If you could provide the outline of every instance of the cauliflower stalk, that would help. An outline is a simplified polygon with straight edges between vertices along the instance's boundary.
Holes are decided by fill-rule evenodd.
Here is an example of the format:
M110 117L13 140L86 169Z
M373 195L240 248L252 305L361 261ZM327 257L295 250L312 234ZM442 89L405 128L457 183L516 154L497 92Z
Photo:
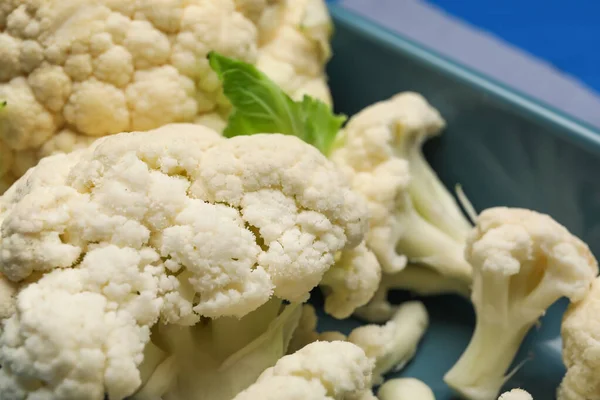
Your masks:
M600 361L600 277L593 282L591 290L583 300L570 306L564 316L561 329L561 333L563 341L563 361L567 368L567 372L558 390L558 400L583 400L600 398L600 381L599 377Z
M274 298L267 303L240 319L233 317L221 317L207 323L199 323L191 327L174 325L158 324L152 334L152 341L145 347L144 360L139 369L144 385L132 396L132 400L155 400L157 395L163 393L163 399L230 399L254 382L260 372L272 366L274 362L286 353L292 335L298 324L300 316L300 306L296 304L284 306L280 299ZM186 371L183 375L178 371Z
M0 197L0 271L5 278L0 294L4 316L0 337L0 397L8 399L101 400L106 395L111 400L132 396L141 399L231 399L286 353L288 344L301 316L300 306L336 261L337 254L361 245L366 228L366 204L350 190L337 168L316 149L293 136L272 134L226 138L200 125L172 124L152 131L119 134L100 139L86 149L45 158Z
M354 316L365 321L376 323L381 323L387 321L393 317L399 307L388 301L388 291L395 289L408 289L422 296L444 294L458 294L466 298L470 297L470 288L463 280L450 278L422 265L408 264L405 269L397 273L391 274L382 274L380 285L368 304L355 310Z
M154 0L132 1L96 0L33 0L29 1L3 1L0 10L0 100L9 102L0 116L0 193L42 157L57 152L66 152L85 147L98 137L128 131L147 131L169 123L196 122L219 130L224 127L228 109L219 81L206 60L206 54L214 50L259 66L295 99L309 94L326 102L331 101L325 78L324 66L330 56L329 41L332 23L322 0Z
M444 377L445 382L468 400L488 400L496 397L506 379L506 373L525 335L551 305L563 296L574 302L579 302L584 298L598 272L597 263L587 245L571 234L562 226L546 215L523 209L493 208L485 211L478 217L477 224L468 241L466 252L467 259L474 268L472 299L477 318L475 330L468 346L458 361Z
M463 294L470 288L472 269L464 258L464 248L470 225L454 199L435 174L423 156L421 148L425 140L440 133L445 124L439 113L420 95L407 92L398 94L389 100L374 104L352 117L340 135L331 154L331 159L339 165L352 182L352 188L363 195L368 200L370 215L370 227L367 239L367 246L376 256L385 275L381 282L387 282L380 290L384 299L389 289L407 289L423 294L430 294L449 291ZM424 277L415 279L415 274L411 272L406 278L394 278L394 274L401 274L407 267L408 262L411 269L422 268ZM449 285L432 285L428 279L437 275L436 281L451 280ZM378 303L375 307L387 306Z

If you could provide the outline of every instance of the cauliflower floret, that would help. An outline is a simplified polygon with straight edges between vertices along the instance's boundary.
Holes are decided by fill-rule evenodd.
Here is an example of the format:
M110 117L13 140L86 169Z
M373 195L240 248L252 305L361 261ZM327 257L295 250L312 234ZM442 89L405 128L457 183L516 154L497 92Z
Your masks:
M466 257L474 269L472 300L477 316L476 327L468 347L454 366L444 377L445 382L468 400L487 400L496 397L506 379L505 375L522 341L529 330L553 303L562 297L567 297L573 302L579 302L586 296L594 279L598 273L598 265L588 246L549 216L525 209L493 208L485 211L478 217L477 224L469 238L466 250Z
M385 382L379 389L377 393L378 400L435 400L434 394L430 387L420 380L413 378L396 378Z
M331 55L329 39L333 31L333 26L324 1L320 0L282 0L275 3L264 15L259 25L259 34L263 45L260 50L257 62L257 67L267 74L273 81L296 100L300 100L306 93L327 103L331 103L331 99L325 76L323 72L323 66L329 59ZM248 0L242 1L248 4Z
M373 371L373 380L376 385L382 383L384 374L402 369L415 355L418 345L426 330L429 323L428 313L424 305L417 300L400 305L392 318L384 325L364 325L353 330L348 337L348 341L361 347L369 357L375 361L375 367Z
M331 295L327 296L324 307L326 312L336 318L341 319L349 317L358 307L363 305L371 300L379 285L381 278L381 270L378 261L372 252L368 250L364 242L358 246L350 250L343 252L340 258L336 263L324 276L321 285L328 291L332 291Z
M150 130L169 123L203 121L202 116L212 114L225 122L228 106L222 95L221 85L205 58L211 50L263 67L266 73L278 79L291 96L298 98L307 93L327 102L331 101L324 74L328 53L322 54L329 43L331 21L322 0L289 0L276 2L261 0L153 0L123 2L111 0L37 0L26 2L8 1L0 7L0 102L8 102L0 114L0 194L25 171L16 164L22 156L33 160L28 166L33 166L42 157L57 151L69 151L74 149L70 143L86 143L101 136L136 130ZM262 21L271 15L274 7L283 18L272 21L269 40L264 40ZM68 132L68 141L56 137L63 132ZM211 127L223 126L209 119Z
M348 341L362 348L365 352L374 362L373 381L375 385L383 382L383 375L392 371L399 371L415 356L419 343L427 328L429 321L427 310L421 302L414 301L401 304L395 311L391 319L384 325L363 325L352 330L347 337L340 332L335 331L317 332L317 318L314 308L310 305L305 305L297 328L290 343L289 352L293 352L311 343L318 341Z
M300 306L335 261L335 255L361 244L366 228L366 207L360 197L351 191L337 169L318 150L294 137L274 134L225 138L199 125L171 124L150 132L125 133L99 139L88 148L43 159L0 198L0 273L18 285L14 314L4 320L0 343L0 397L14 399L102 399L105 392L111 400L130 396L145 382L151 387L164 387L165 373L152 374L153 368L176 374L166 387L169 393L181 393L181 399L230 399L283 354L300 317ZM143 387L144 395L162 396ZM152 380L143 382L141 371Z
M360 400L375 399L370 390L373 365L372 361L367 357L362 349L350 343L337 341L333 342L316 342L308 345L293 354L283 357L271 368L265 370L255 383L247 389L236 396L233 400L278 400L282 399L347 400Z
M399 94L389 100L374 104L354 116L341 133L336 147L330 158L339 165L351 180L353 189L362 194L368 201L370 213L370 227L366 243L376 256L386 277L404 270L408 262L429 268L446 279L462 282L461 287L470 287L472 270L464 258L464 247L470 226L454 199L439 180L423 156L421 147L426 139L439 134L444 125L444 121L438 112L420 95L408 92ZM408 282L398 287L419 292L431 292L431 285L421 284L418 279L414 288ZM391 286L381 290L395 288Z
M533 400L533 398L529 393L524 390L520 389L514 389L510 391L505 393L504 393L500 396L498 400Z
M600 278L596 278L589 293L582 301L570 305L564 316L562 324L563 354L563 360L567 368L567 372L558 391L558 400L584 400L596 398L600 398L600 381L598 372L600 368Z

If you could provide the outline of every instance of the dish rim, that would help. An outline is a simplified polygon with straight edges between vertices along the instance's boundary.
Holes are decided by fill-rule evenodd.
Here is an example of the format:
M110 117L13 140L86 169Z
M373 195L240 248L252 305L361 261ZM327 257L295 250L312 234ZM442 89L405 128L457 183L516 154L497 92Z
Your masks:
M593 126L547 104L542 101L529 96L482 73L462 64L402 35L336 3L329 3L328 7L335 25L342 24L350 28L357 33L390 49L417 60L431 68L438 71L447 77L482 93L496 101L510 108L512 112L525 113L525 117L534 120L537 124L550 127L547 131L556 136L600 156L600 129Z

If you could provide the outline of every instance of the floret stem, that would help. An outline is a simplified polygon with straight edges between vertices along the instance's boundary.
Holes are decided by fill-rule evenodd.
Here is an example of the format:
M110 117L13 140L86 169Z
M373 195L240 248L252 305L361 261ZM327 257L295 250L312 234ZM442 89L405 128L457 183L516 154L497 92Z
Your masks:
M257 309L240 319L233 317L222 317L213 320L211 326L213 340L213 344L217 353L224 356L228 356L238 351L263 334L271 322L276 318L280 311L283 302L277 298L273 298Z
M408 152L408 159L410 167L411 178L411 182L409 186L409 191L415 207L419 214L432 224L459 242L464 243L472 227L461 210L456 200L441 181L425 158L419 145Z
M384 274L382 278L382 282L381 286L388 290L398 289L403 290L407 290L423 296L442 294L457 294L466 298L470 297L470 288L467 281L447 277L432 269L424 265L414 264L410 264L403 270L394 274Z
M301 313L300 304L289 304L282 309L282 300L274 299L265 304L255 311L240 319L233 318L203 319L194 326L159 325L152 337L153 341L160 342L165 351L164 360L156 367L150 377L137 394L132 397L133 400L155 400L161 398L165 400L228 400L254 382L265 369L274 365L278 359L285 355L292 335L298 324ZM163 353L150 348L149 355L155 353L156 357L163 358ZM229 339L234 345L225 344Z
M402 225L407 227L407 231L400 237L397 246L398 253L406 255L410 262L423 264L428 266L437 272L444 276L454 278L464 282L467 287L470 287L472 280L472 268L466 261L464 257L464 244L458 242L453 239L413 211L400 213L399 218L404 218Z
M468 346L452 369L444 377L444 381L459 394L468 400L487 400L496 399L501 388L507 378L506 374L524 338L529 330L529 326L492 323L488 320L478 320L474 333Z

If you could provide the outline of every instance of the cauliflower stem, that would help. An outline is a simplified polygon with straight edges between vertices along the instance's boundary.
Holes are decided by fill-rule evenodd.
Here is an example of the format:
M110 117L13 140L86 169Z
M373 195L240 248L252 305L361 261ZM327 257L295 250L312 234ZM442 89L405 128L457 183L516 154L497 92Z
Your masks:
M441 274L430 268L421 265L409 264L406 268L399 272L394 274L383 274L380 286L367 305L360 307L354 312L354 316L360 319L373 323L381 323L389 320L394 314L398 307L388 301L388 295L391 290L405 290L413 292L421 296L439 295L446 294L455 294L467 298L470 296L470 287L463 281L459 279L451 279Z
M461 211L460 207L452 195L446 188L425 158L422 151L422 143L417 146L411 146L409 150L404 152L403 156L408 160L410 166L411 178L411 183L409 187L409 191L416 210L424 219L430 222L439 229L458 242L463 242L468 235L472 227Z
M396 216L398 223L407 228L407 232L399 237L396 247L401 253L405 254L410 262L421 264L439 272L451 279L457 279L469 285L471 281L472 269L464 259L463 246L454 240L416 212L399 212Z
M445 376L445 380L464 398L486 400L494 399L500 388L510 376L505 374L512 362L514 357L530 328L530 323L518 328L509 324L517 322L510 320L504 324L493 321L478 321L470 343L459 360Z
M139 367L143 374L145 363L155 364L153 373L142 388L133 396L131 400L150 400L158 398L165 400L229 400L256 381L262 372L275 364L278 359L285 355L293 333L298 325L302 309L299 304L283 305L281 300L274 298L260 308L241 318L225 317L203 321L193 326L187 327L163 324L156 326L152 336L153 344L146 350L144 363ZM158 358L161 362L155 365Z

